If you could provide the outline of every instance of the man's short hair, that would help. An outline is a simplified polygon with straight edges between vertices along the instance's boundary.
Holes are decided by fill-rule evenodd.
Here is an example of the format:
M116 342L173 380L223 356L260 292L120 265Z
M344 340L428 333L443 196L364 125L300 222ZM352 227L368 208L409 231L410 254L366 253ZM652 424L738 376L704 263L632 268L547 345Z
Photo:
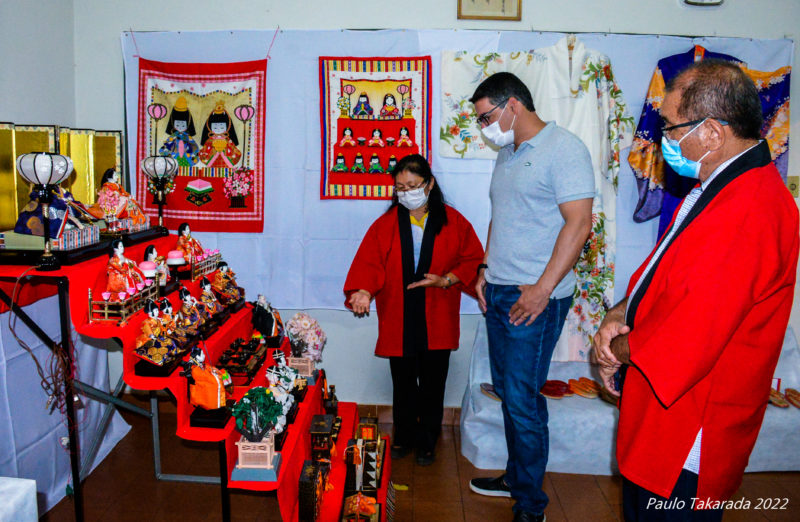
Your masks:
M763 120L759 95L753 82L737 64L717 59L707 59L690 65L668 83L665 92L680 91L680 101L677 113L688 121L709 118L727 121L734 135L746 139L760 139Z
M515 75L507 72L499 72L490 76L479 85L470 99L473 104L483 98L487 98L492 104L497 105L501 104L513 97L523 104L526 109L531 112L535 111L534 105L530 91L524 83Z

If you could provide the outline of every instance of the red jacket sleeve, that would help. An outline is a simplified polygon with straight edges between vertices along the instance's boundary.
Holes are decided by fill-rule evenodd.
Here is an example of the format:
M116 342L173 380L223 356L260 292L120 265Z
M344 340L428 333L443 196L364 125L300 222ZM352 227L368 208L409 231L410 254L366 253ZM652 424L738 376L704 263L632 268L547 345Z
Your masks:
M345 307L350 308L348 302L350 294L361 289L368 291L373 297L380 292L384 285L386 273L386 262L390 240L381 237L380 230L386 227L381 227L381 217L370 226L365 235L353 260L347 276L343 290L345 294Z
M649 300L649 313L643 317L637 316L629 340L631 361L644 375L661 403L668 408L710 372L742 321L754 304L771 295L794 279L798 244L796 214L778 213L764 216L754 203L741 208L737 215L716 213L712 216L699 217L683 232L663 255L656 274L642 301ZM795 234L787 240L785 227L794 227Z
M459 213L459 241L458 261L451 271L460 280L461 290L477 299L474 288L478 265L483 262L484 250L470 222Z

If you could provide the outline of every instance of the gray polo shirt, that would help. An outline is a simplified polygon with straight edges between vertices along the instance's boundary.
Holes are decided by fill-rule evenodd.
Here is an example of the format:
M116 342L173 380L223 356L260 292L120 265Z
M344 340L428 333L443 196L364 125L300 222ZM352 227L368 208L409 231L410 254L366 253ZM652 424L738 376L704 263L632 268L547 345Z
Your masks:
M557 236L565 223L557 205L570 201L595 197L594 176L589 151L578 137L550 121L538 134L514 150L514 143L500 149L493 173L490 188L492 208L491 234L489 247L488 268L485 275L487 282L502 285L534 284L538 281L551 257ZM562 298L573 295L575 281L574 272L570 271L555 288L551 298Z

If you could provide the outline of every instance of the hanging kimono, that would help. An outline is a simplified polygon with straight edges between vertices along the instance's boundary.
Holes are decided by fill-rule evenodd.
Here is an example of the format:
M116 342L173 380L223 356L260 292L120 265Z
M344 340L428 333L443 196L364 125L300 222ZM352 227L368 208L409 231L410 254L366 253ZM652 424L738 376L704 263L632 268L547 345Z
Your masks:
M581 41L570 35L563 38L553 46L524 53L511 53L507 71L517 75L530 88L537 113L542 120L555 122L579 137L590 151L594 173L596 194L593 205L591 234L574 269L577 280L572 306L566 320L564 329L554 352L554 360L587 360L593 336L613 301L615 240L616 236L615 208L617 183L620 164L620 151L630 145L633 128L633 118L628 115L622 92L615 81L609 58L595 50L587 49Z

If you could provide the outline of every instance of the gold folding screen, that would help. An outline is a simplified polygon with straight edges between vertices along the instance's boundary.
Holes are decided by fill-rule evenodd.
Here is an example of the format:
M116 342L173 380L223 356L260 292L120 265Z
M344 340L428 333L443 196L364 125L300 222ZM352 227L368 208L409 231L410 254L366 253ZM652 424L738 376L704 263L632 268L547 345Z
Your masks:
M76 199L88 205L96 201L96 192L105 169L112 168L120 169L122 165L122 131L97 131L85 129L72 129L61 127L59 134L60 141L59 152L72 158L75 171L61 185L71 192ZM30 187L16 172L15 161L17 156L31 152L53 152L55 148L55 126L31 126L0 123L0 231L13 229L20 210L28 203Z

